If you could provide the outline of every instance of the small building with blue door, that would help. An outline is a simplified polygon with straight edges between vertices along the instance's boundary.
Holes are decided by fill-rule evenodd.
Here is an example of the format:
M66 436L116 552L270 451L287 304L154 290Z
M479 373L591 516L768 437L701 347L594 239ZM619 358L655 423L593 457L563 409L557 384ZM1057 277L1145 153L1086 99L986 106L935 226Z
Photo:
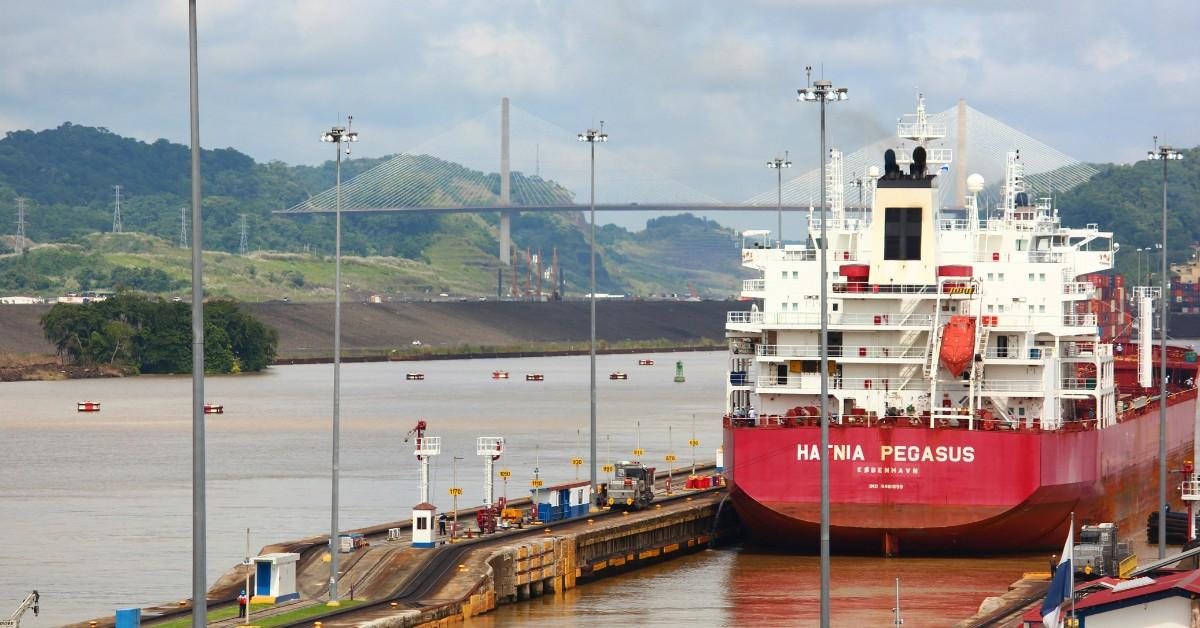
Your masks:
M257 556L253 559L255 566L255 579L253 595L251 601L255 603L276 603L300 597L296 587L296 569L300 554L296 553L272 553Z
M591 492L590 481L577 481L569 483L550 486L531 490L531 497L536 506L539 521L548 522L585 515L589 512L591 501Z

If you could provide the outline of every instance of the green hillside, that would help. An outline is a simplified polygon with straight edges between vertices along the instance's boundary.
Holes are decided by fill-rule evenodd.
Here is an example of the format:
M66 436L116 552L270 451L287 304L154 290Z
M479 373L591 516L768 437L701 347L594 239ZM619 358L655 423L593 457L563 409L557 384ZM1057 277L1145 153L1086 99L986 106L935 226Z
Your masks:
M1131 165L1096 165L1101 171L1087 182L1067 192L1057 195L1056 203L1064 224L1075 226L1096 223L1104 230L1113 232L1121 248L1117 257L1118 271L1132 275L1137 263L1135 249L1161 241L1162 180L1162 162L1141 161ZM1168 234L1169 262L1176 263L1190 258L1191 244L1200 241L1200 147L1184 150L1184 160L1169 162L1168 213Z
M53 290L104 286L133 278L162 295L179 289L136 268L152 268L183 281L189 276L178 269L180 209L190 204L188 147L162 140L147 144L103 129L65 123L54 130L9 132L0 142L0 223L16 224L16 196L27 197L27 235L34 243L64 245L35 250L26 258L0 258L0 289ZM245 298L326 298L321 258L333 254L333 219L326 215L280 216L271 212L294 205L334 185L334 163L295 167L280 162L260 163L232 148L202 151L206 250L236 254L240 241L240 214L247 215L249 258L277 277L287 265L306 282L298 287L232 272L240 264L229 260L230 276L211 275L216 282L227 280L230 293ZM425 293L494 294L499 263L496 214L347 214L343 216L343 254L360 259L376 275L361 285L361 290L417 297ZM735 292L740 272L733 231L693 216L654 220L645 231L633 232L611 225L603 229L597 273L599 290L635 294L684 293L689 281L705 296L725 297ZM522 250L519 276L524 281L524 252L542 253L547 265L556 249L569 295L585 292L589 275L588 241L582 215L527 213L513 219L513 243ZM422 166L404 174L429 198L454 198L469 185L498 195L499 176L475 172L428 156L418 156ZM569 199L570 193L556 184L535 179L514 187L514 202L521 203L520 191L536 187L543 192ZM120 183L124 237L99 236L111 231L114 189ZM382 158L343 161L343 179L348 179L388 159ZM11 238L0 243L0 254L10 253L16 244ZM147 247L141 251L115 250L111 247ZM132 237L130 231L155 237L146 240Z

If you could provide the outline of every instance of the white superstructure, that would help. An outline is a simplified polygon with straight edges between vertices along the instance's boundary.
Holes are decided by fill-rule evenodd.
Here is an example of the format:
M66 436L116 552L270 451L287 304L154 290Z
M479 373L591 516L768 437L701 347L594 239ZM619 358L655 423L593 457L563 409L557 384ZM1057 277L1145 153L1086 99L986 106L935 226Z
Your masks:
M742 295L755 301L751 312L729 312L726 328L732 346L726 408L734 416L753 407L757 416L786 415L789 410L819 406L820 281L829 282L829 388L835 421L890 416L934 423L966 420L971 428L982 415L1012 424L1055 429L1068 420L1095 420L1100 428L1116 421L1112 345L1101 341L1095 315L1086 311L1095 288L1078 277L1113 267L1113 235L1090 225L1084 228L1064 228L1047 198L1031 202L1023 187L1018 153L1009 153L1003 205L995 215L982 216L975 195L983 184L976 174L968 181L972 193L964 209L938 209L936 171L951 158L949 149L925 149L924 142L945 136L945 128L926 120L922 100L915 115L898 123L898 136L917 145L911 156L898 158L890 151L884 175L877 180L869 214L849 219L840 211L827 213L829 277L820 278L819 247L743 248L743 265L761 272L761 277L744 281ZM945 331L952 317L968 317L974 324L962 373L956 377L940 362ZM819 243L820 214L809 221L809 242ZM952 341L962 345L961 329Z

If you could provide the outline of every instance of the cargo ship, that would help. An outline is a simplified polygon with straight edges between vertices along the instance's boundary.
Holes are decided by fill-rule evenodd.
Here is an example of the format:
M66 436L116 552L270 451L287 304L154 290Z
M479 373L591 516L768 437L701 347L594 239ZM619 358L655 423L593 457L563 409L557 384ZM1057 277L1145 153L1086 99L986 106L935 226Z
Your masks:
M743 265L762 274L743 283L741 296L753 300L750 311L728 312L726 326L730 349L723 431L725 461L732 502L754 543L803 549L817 548L820 516L820 456L830 457L831 547L837 553L929 554L1033 551L1060 548L1073 511L1079 523L1117 522L1124 530L1139 530L1157 505L1159 406L1166 403L1169 469L1181 469L1194 453L1196 355L1186 347L1169 348L1166 399L1159 399L1157 351L1129 336L1132 325L1111 270L1116 247L1111 234L1094 225L1075 228L1062 225L1050 199L1032 199L1023 186L1023 167L1017 151L1007 153L1001 203L982 212L977 198L985 183L978 174L963 178L962 208L940 209L937 171L953 157L949 150L926 146L946 135L945 126L928 118L919 99L917 113L901 118L898 135L912 148L884 153L882 173L872 167L866 207L850 215L834 193L826 211L809 217L807 246L762 241L742 248ZM820 281L828 281L828 416L821 417ZM1144 308L1161 306L1161 295L1142 287L1137 295ZM820 423L829 423L829 448L820 452ZM1177 472L1171 477L1171 508L1179 509ZM820 274L820 255L826 255L828 276ZM821 242L820 222L826 220L827 240Z

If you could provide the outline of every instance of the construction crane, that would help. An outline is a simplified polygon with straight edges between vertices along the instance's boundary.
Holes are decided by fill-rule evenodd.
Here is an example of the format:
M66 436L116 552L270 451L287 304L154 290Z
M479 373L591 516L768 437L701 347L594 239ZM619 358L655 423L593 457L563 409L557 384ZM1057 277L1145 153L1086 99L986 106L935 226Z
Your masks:
M21 618L27 609L32 609L35 616L39 614L39 594L37 590L32 590L25 598L7 620L0 620L0 628L19 628Z

